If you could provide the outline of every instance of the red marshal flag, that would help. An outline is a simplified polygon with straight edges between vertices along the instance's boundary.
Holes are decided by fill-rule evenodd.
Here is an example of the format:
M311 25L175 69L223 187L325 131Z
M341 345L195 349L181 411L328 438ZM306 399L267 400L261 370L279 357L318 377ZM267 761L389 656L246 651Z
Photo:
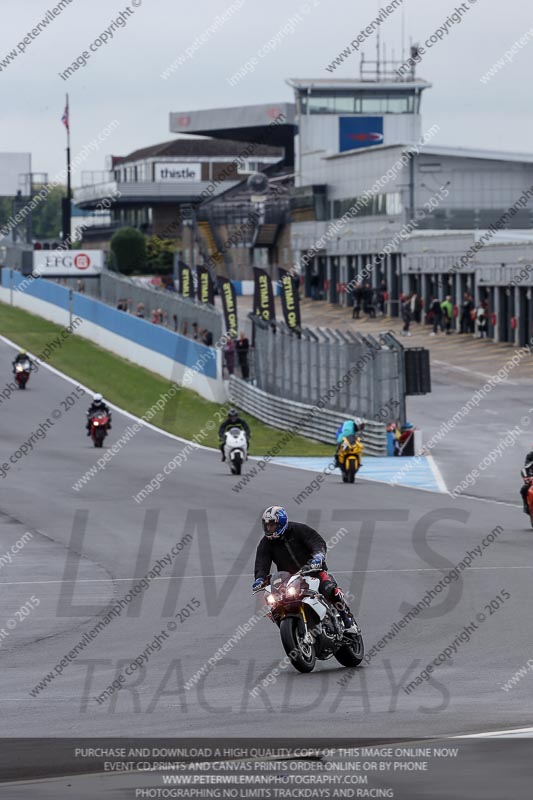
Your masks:
M65 126L68 132L70 132L69 123L69 110L68 95L67 98L65 109L63 115L61 119L62 122Z

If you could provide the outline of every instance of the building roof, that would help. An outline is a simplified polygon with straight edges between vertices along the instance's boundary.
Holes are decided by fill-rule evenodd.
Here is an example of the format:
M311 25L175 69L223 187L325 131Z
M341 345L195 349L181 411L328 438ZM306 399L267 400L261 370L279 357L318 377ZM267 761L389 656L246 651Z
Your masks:
M243 150L243 142L239 141L204 138L193 139L189 138L176 139L136 150L126 156L113 157L113 165L121 164L159 157L210 157L219 156L232 158L240 155ZM259 156L283 158L283 149L264 145L254 145L253 152L254 158Z
M432 84L424 80L420 79L411 80L401 79L394 81L388 81L366 80L347 78L329 78L307 79L290 78L286 80L287 84L298 91L310 89L347 91L350 90L371 90L375 89L386 90L402 91L406 89L422 89L431 88Z
M467 158L473 159L516 162L521 163L533 163L533 153L527 153L487 150L472 148L436 146L423 146L420 150L420 155L440 157ZM363 156L371 152L395 149L405 152L417 152L415 144L396 143L389 145L385 144L345 151L340 153L333 153L323 157L328 160L357 156Z

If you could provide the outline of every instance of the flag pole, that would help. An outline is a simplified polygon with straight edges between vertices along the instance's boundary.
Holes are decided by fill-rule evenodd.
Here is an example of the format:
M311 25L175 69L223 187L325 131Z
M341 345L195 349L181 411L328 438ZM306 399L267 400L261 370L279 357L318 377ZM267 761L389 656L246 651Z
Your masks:
M65 246L70 250L71 244L71 203L72 199L71 178L71 161L70 138L70 125L69 102L69 96L67 92L65 111L63 119L67 132L67 147L66 151L67 159L67 195L63 203L63 237Z

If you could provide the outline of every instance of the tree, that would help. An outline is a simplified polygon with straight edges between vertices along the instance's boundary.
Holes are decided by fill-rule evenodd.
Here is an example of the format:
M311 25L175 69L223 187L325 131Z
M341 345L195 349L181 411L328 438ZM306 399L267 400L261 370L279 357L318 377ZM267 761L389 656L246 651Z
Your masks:
M110 266L117 271L126 274L140 273L144 271L146 264L146 243L145 236L139 231L130 227L122 227L113 236L110 241L111 255L111 262Z
M174 255L179 249L175 241L168 239L163 239L156 235L148 237L147 242L147 266L149 270L155 274L163 275L166 274L172 274L173 268Z
M37 206L32 213L33 238L37 239L58 239L62 229L62 200L66 195L66 187L62 186L56 186L51 188L48 194ZM34 191L37 195L41 187L37 186Z

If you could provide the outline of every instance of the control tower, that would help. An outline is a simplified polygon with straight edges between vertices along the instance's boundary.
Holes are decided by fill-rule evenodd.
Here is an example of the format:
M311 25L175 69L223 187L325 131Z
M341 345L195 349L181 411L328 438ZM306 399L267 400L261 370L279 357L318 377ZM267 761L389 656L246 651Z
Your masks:
M415 77L414 72L400 78L394 68L398 65L393 62L367 61L362 57L359 78L288 79L287 83L295 91L295 121L298 132L295 144L295 161L298 174L296 186L326 183L324 157L351 150L417 142L422 134L422 121L420 111L422 92L432 84Z

